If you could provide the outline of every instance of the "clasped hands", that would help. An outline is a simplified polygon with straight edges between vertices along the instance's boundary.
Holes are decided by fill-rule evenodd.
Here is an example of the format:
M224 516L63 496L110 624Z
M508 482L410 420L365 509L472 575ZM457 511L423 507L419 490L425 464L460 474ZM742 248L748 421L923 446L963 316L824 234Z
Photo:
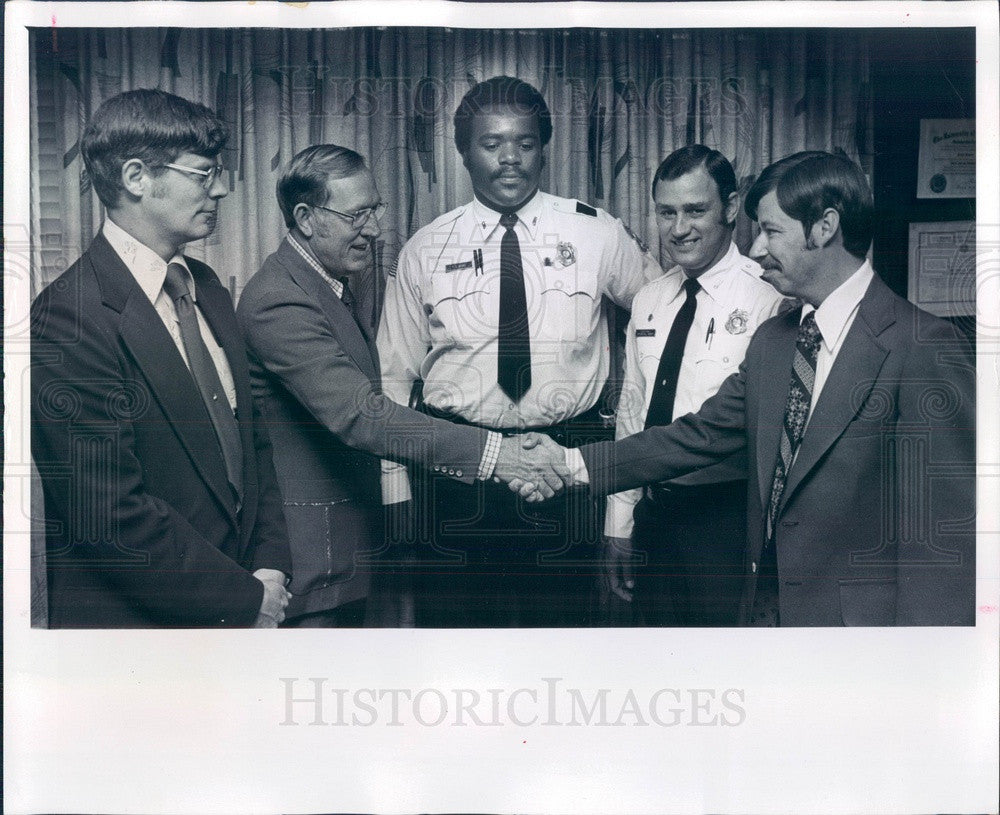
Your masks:
M566 464L564 448L548 437L540 433L530 432L525 434L507 437L502 440L494 474L494 481L506 483L511 490L530 502L542 501L553 497L564 489L573 485L573 478Z

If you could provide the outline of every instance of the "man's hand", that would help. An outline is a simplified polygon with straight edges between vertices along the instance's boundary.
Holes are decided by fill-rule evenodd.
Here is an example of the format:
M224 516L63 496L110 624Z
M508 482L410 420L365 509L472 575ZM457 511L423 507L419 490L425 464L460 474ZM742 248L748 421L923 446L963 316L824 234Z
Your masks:
M565 455L562 447L542 434L530 433L523 436L503 438L494 474L496 478L529 500L541 500L550 498L570 484L571 477L565 462Z
M604 536L602 541L600 589L606 594L610 592L616 595L626 602L632 602L632 591L635 585L633 565L634 557L631 538L623 538Z
M258 628L275 628L285 620L285 610L291 596L284 585L286 577L282 572L272 569L259 569L252 574L264 585L264 595L260 611L253 627Z

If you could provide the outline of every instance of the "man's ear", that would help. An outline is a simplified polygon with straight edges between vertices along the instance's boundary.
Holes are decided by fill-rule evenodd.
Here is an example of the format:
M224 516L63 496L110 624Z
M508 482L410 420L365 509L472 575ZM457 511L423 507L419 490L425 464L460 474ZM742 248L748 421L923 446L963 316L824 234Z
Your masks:
M312 237L313 227L313 209L305 203L299 202L293 209L292 213L298 229L302 234L307 239Z
M142 198L149 190L149 185L152 180L148 167L141 159L136 158L126 161L123 165L121 171L121 179L122 185L126 192L135 198Z
M734 226L738 214L740 202L738 193L734 191L728 197L723 206L724 221L729 226Z
M835 208L827 208L809 230L806 243L807 248L823 248L829 245L840 231L840 214Z

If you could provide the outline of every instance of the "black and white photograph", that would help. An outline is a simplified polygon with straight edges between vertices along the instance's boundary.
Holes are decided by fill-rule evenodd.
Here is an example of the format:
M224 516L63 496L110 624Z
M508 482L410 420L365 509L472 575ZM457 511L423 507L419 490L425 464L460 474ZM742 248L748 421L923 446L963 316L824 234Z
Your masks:
M5 496L5 775L11 812L994 812L996 797L1000 549L997 355L1000 252L997 8L989 3L497 3L380 1L363 3L11 3L6 7L4 200Z

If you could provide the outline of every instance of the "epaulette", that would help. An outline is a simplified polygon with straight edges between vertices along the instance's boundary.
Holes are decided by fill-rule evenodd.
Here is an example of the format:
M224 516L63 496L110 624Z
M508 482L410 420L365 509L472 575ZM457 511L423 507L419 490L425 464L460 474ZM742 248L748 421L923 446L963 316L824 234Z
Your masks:
M468 208L467 206L461 206L439 216L424 227L424 229L429 228L433 228L448 224L453 222L463 215Z
M580 201L576 201L576 212L579 214L584 214L593 217L597 217L597 209Z

